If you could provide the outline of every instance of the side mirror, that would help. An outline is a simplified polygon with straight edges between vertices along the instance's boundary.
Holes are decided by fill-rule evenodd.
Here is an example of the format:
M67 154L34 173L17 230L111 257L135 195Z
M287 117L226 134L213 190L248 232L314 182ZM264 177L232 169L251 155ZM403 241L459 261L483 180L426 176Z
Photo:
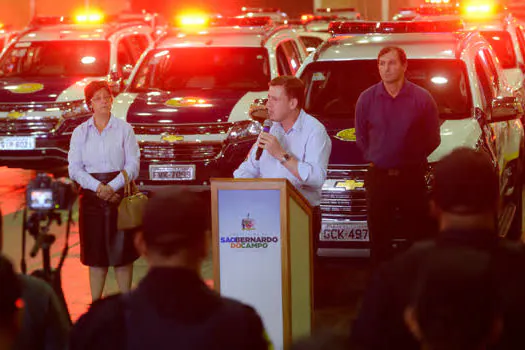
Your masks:
M129 64L127 64L122 67L122 78L124 79L128 79L131 74L133 70L133 66Z
M268 112L266 106L268 100L265 98L261 98L259 99L255 99L253 103L250 106L249 111L249 115L253 120L257 121L263 125L264 121L268 118Z
M519 99L515 97L508 97L498 96L492 101L492 105L491 122L498 122L511 120L520 118L522 116L523 112Z

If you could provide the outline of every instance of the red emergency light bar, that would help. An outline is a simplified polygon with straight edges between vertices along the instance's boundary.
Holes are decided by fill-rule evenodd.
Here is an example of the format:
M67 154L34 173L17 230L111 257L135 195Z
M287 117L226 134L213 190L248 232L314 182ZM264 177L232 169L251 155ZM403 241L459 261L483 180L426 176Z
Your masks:
M30 27L39 26L48 26L64 24L75 24L74 19L68 16L37 16L32 19L29 24Z
M315 21L319 21L320 22L322 21L326 22L335 21L343 18L337 15L302 15L301 18L302 23L305 24Z
M356 12L356 8L319 8L314 11L320 13L323 12L327 13L340 12Z
M278 8L252 8L244 7L240 10L243 12L262 13L275 13L280 12L282 11Z
M392 22L358 21L341 21L331 22L329 26L328 31L334 35L356 34L377 33L420 33L443 32L453 32L464 29L463 21L459 20L431 21Z
M421 5L417 10L417 12L421 15L454 15L459 14L458 7L450 5L446 6L429 6Z
M260 17L223 17L215 18L210 21L210 26L217 27L224 27L239 26L243 27L254 26L254 27L271 25L274 23L270 17L262 16Z

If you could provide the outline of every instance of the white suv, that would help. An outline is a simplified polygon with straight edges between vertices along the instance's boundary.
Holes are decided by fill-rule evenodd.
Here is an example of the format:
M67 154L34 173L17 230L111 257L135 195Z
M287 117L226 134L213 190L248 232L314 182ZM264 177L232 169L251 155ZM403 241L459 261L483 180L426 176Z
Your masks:
M274 26L263 18L227 18L214 20L213 26L195 31L181 32L179 27L176 35L166 37L149 50L137 64L126 90L116 98L113 109L115 115L125 119L134 126L141 150L141 165L139 182L142 186L176 184L208 186L210 177L232 176L233 170L242 162L261 130L261 126L248 115L249 107L255 99L266 98L269 80L280 75L294 75L306 57L306 51L297 34L287 26Z
M514 89L523 96L525 96L525 89L524 85L525 73L525 33L523 29L516 19L510 15L497 15L490 19L466 20L466 25L467 29L480 32L483 37L490 43L496 54L504 70L508 82Z
M152 35L153 29L145 23L135 21L122 23L116 22L101 24L72 24L70 19L62 17L46 17L35 19L27 29L18 34L0 56L0 163L8 166L37 169L45 169L67 165L67 154L71 135L75 127L87 119L91 114L85 107L83 89L89 81L104 79L110 81L115 90L119 90L123 80L130 74L133 66L145 49L153 43Z
M318 256L362 256L368 254L369 244L367 221L366 191L364 181L367 164L357 146L354 126L355 104L362 91L380 81L377 65L377 55L382 48L388 46L400 46L406 51L408 59L407 79L430 91L437 103L441 120L441 145L427 158L431 165L457 147L463 146L481 150L490 155L501 177L502 206L500 212L500 234L518 238L521 233L521 193L523 173L524 142L523 127L519 119L522 114L521 103L508 84L504 73L492 48L479 33L435 33L436 29L443 29L445 25L414 22L358 22L331 24L337 36L329 40L307 59L297 74L307 86L305 110L323 123L332 139L332 152L329 164L328 177L323 187L322 207L322 231L317 234L319 241ZM413 33L427 28L434 33ZM400 242L404 237L396 237Z

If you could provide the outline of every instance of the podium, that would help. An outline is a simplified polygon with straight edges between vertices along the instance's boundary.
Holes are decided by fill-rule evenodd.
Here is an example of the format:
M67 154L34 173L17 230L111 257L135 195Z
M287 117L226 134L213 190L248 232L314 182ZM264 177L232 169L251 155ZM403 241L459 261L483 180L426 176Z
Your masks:
M288 349L292 341L299 337L309 335L312 327L313 304L312 281L312 259L313 255L312 226L312 210L307 200L285 179L211 179L211 190L214 288L223 296L233 298L251 306L260 314L270 341L275 349Z

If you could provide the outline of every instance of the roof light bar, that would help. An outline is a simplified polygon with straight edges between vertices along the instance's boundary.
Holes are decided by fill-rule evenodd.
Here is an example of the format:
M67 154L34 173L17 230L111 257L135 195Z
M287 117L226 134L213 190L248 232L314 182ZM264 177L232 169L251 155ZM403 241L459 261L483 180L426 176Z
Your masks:
M463 21L459 20L431 21L392 22L357 21L341 21L331 22L329 26L328 31L334 35L356 34L377 33L420 33L443 32L455 32L464 29Z
M210 26L217 27L229 27L233 26L246 27L257 27L270 25L274 24L271 18L266 16L262 16L260 17L230 17L216 18L210 21Z
M275 13L280 12L282 11L278 8L258 8L242 7L241 10L243 12L249 12L268 13Z
M320 22L322 21L327 22L334 21L339 19L343 19L342 17L335 15L319 15L305 14L301 16L301 20L303 24L306 24L314 21L318 21Z
M319 8L314 11L317 12L322 13L320 12L327 13L346 12L356 12L356 9L354 8Z

